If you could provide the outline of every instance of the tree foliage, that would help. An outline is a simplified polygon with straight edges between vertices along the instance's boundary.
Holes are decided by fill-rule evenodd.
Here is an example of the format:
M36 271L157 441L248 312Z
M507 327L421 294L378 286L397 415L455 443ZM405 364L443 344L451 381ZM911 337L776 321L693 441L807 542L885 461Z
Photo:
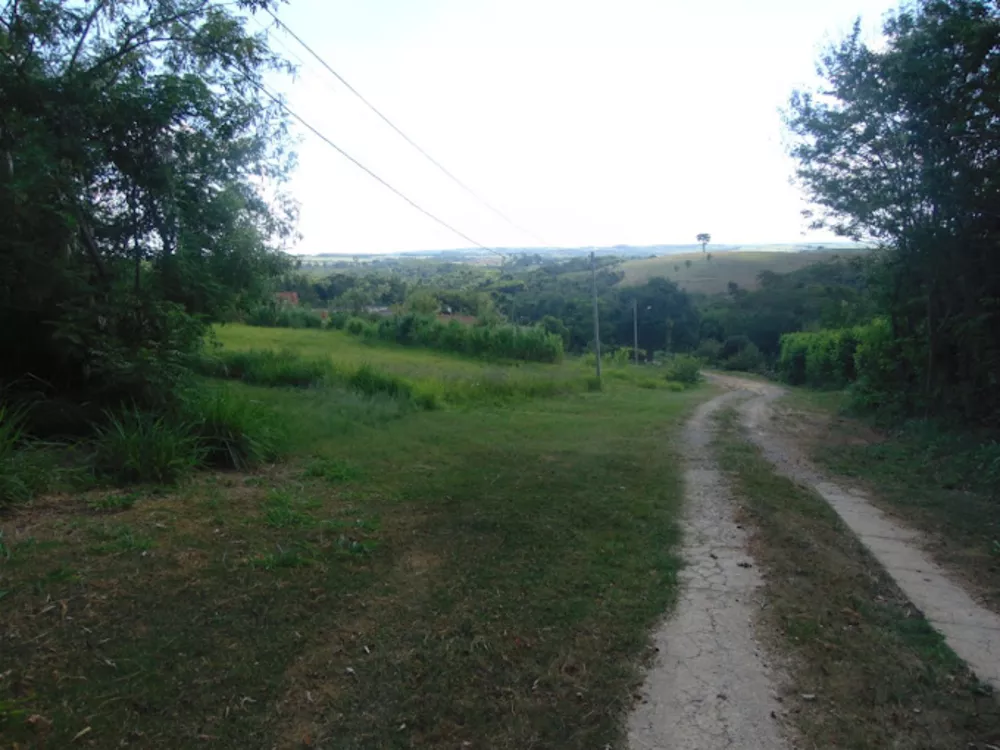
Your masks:
M859 26L841 43L828 50L820 62L823 84L815 91L795 92L787 116L800 180L821 211L815 221L848 236L879 243L878 262L872 273L873 288L886 318L889 334L878 341L887 349L877 358L892 363L890 378L883 373L878 386L894 396L904 411L955 411L969 419L1000 422L1000 257L997 252L1000 233L1000 20L995 3L978 0L922 0L902 9L884 24L885 45L873 49L862 40Z
M88 398L153 398L169 385L170 373L200 341L203 323L258 299L268 291L267 279L285 266L276 246L289 234L294 213L288 202L260 186L280 183L291 164L282 112L259 89L264 73L285 67L268 49L262 36L247 33L241 14L269 7L273 0L240 0L222 6L201 0L13 0L0 13L0 259L0 381L43 384L48 393L69 393Z

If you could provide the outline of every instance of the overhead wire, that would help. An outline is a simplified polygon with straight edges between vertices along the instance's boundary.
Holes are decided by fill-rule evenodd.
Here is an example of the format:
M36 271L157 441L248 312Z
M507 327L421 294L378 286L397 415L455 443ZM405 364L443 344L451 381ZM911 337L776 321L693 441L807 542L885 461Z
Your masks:
M363 171L409 205L441 226L475 246L499 256L506 261L507 255L476 240L423 207L399 190L338 145L318 129L289 107L281 98L251 76L247 71L243 70L243 79L269 99L283 111L357 167ZM187 28L194 33L198 33L191 25L182 21Z
M297 42L332 75L413 148L468 194L500 218L523 234L530 237L546 246L550 244L547 241L515 222L508 216L490 203L462 181L405 133L356 89L271 10L265 6L264 10L268 13L278 26Z
M429 211L411 199L362 163L303 118L263 85L247 77L248 82L272 101L286 113L348 160L412 207L448 230L479 248L495 253L505 258L504 254L476 240Z

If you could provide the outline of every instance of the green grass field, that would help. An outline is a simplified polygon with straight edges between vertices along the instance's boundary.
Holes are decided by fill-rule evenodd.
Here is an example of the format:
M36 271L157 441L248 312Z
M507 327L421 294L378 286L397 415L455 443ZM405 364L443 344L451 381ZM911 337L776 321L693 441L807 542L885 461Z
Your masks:
M530 747L599 748L622 741L621 718L629 705L650 629L674 601L681 476L675 449L676 428L709 388L679 392L648 387L650 372L609 376L603 392L588 392L583 364L500 366L418 350L366 345L336 332L224 327L218 333L224 347L287 349L354 365L365 362L407 378L446 387L498 377L574 383L573 387L547 398L521 398L501 406L482 399L431 411L412 409L390 397L367 398L341 387L271 388L208 380L204 387L233 389L279 415L288 432L287 461L252 473L202 473L175 488L130 487L48 496L0 520L0 629L4 633L0 693L0 730L5 742L27 747L140 747L297 748Z
M666 255L647 259L629 260L622 265L625 275L622 286L640 285L655 277L663 277L674 281L688 292L710 294L725 292L730 281L736 282L741 288L754 289L757 285L757 275L765 270L781 273L791 272L837 256L844 257L864 251L846 249L802 252L770 251L728 251L712 252L711 262L702 252ZM692 261L689 268L686 261Z

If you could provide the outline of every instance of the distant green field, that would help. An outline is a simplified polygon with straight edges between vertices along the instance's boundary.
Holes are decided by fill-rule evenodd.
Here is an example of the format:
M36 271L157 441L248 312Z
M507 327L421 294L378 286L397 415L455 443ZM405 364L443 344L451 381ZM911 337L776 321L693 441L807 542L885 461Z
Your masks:
M766 270L781 273L788 273L838 256L846 257L866 252L865 250L840 249L825 251L797 252L767 251L726 251L712 252L710 262L702 252L665 255L654 258L627 261L622 265L625 275L622 286L642 285L651 278L664 277L676 282L685 290L694 293L712 294L726 291L729 281L736 282L740 287L752 289L757 287L757 274ZM690 268L685 262L690 260Z

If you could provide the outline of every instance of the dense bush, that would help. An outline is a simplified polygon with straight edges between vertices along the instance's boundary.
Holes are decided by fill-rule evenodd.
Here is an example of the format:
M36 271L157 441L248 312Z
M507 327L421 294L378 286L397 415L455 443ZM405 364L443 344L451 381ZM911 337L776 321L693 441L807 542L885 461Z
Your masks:
M557 362L563 358L563 342L561 337L538 327L525 327L509 325L494 325L466 326L456 321L444 323L432 316L411 314L382 318L376 323L369 323L359 318L353 318L346 323L345 330L352 335L392 342L406 346L422 346L480 357L545 362Z
M905 364L916 360L924 350L916 340L895 337L888 319L878 318L867 325L854 330L857 340L854 361L856 380L851 389L852 400L856 406L892 419L899 418L927 406L926 393L917 379L917 373Z
M264 304L255 308L248 313L245 321L248 325L262 327L303 328L323 328L323 318L319 313L300 307L284 304Z
M824 330L813 332L790 333L782 336L779 356L776 366L779 376L791 385L807 385L818 388L841 388L854 381L856 376L855 363L855 353L858 347L860 327L836 330Z
M327 322L327 328L334 330L343 330L346 326L351 317L349 313L342 311L335 311L330 313Z
M730 336L723 343L716 364L726 370L754 372L760 371L765 366L765 359L759 348L747 337L742 335Z
M693 356L684 354L676 354L669 359L666 364L665 376L668 381L679 383L686 385L693 385L700 382L702 362L697 358Z
M248 94L245 82L279 65L236 6L137 0L123 4L58 2L4 3L0 12L0 90L4 168L0 177L0 382L6 400L22 403L43 399L84 406L95 415L129 402L144 410L167 413L186 368L186 358L199 350L206 322L236 317L269 294L270 279L291 264L278 245L291 229L292 214L282 209L282 176L288 163L283 115L267 101ZM44 420L32 420L31 429L48 437L69 431L49 409Z
M721 341L713 338L708 338L701 340L695 351L694 355L705 362L711 364L717 363L721 356L723 345Z

